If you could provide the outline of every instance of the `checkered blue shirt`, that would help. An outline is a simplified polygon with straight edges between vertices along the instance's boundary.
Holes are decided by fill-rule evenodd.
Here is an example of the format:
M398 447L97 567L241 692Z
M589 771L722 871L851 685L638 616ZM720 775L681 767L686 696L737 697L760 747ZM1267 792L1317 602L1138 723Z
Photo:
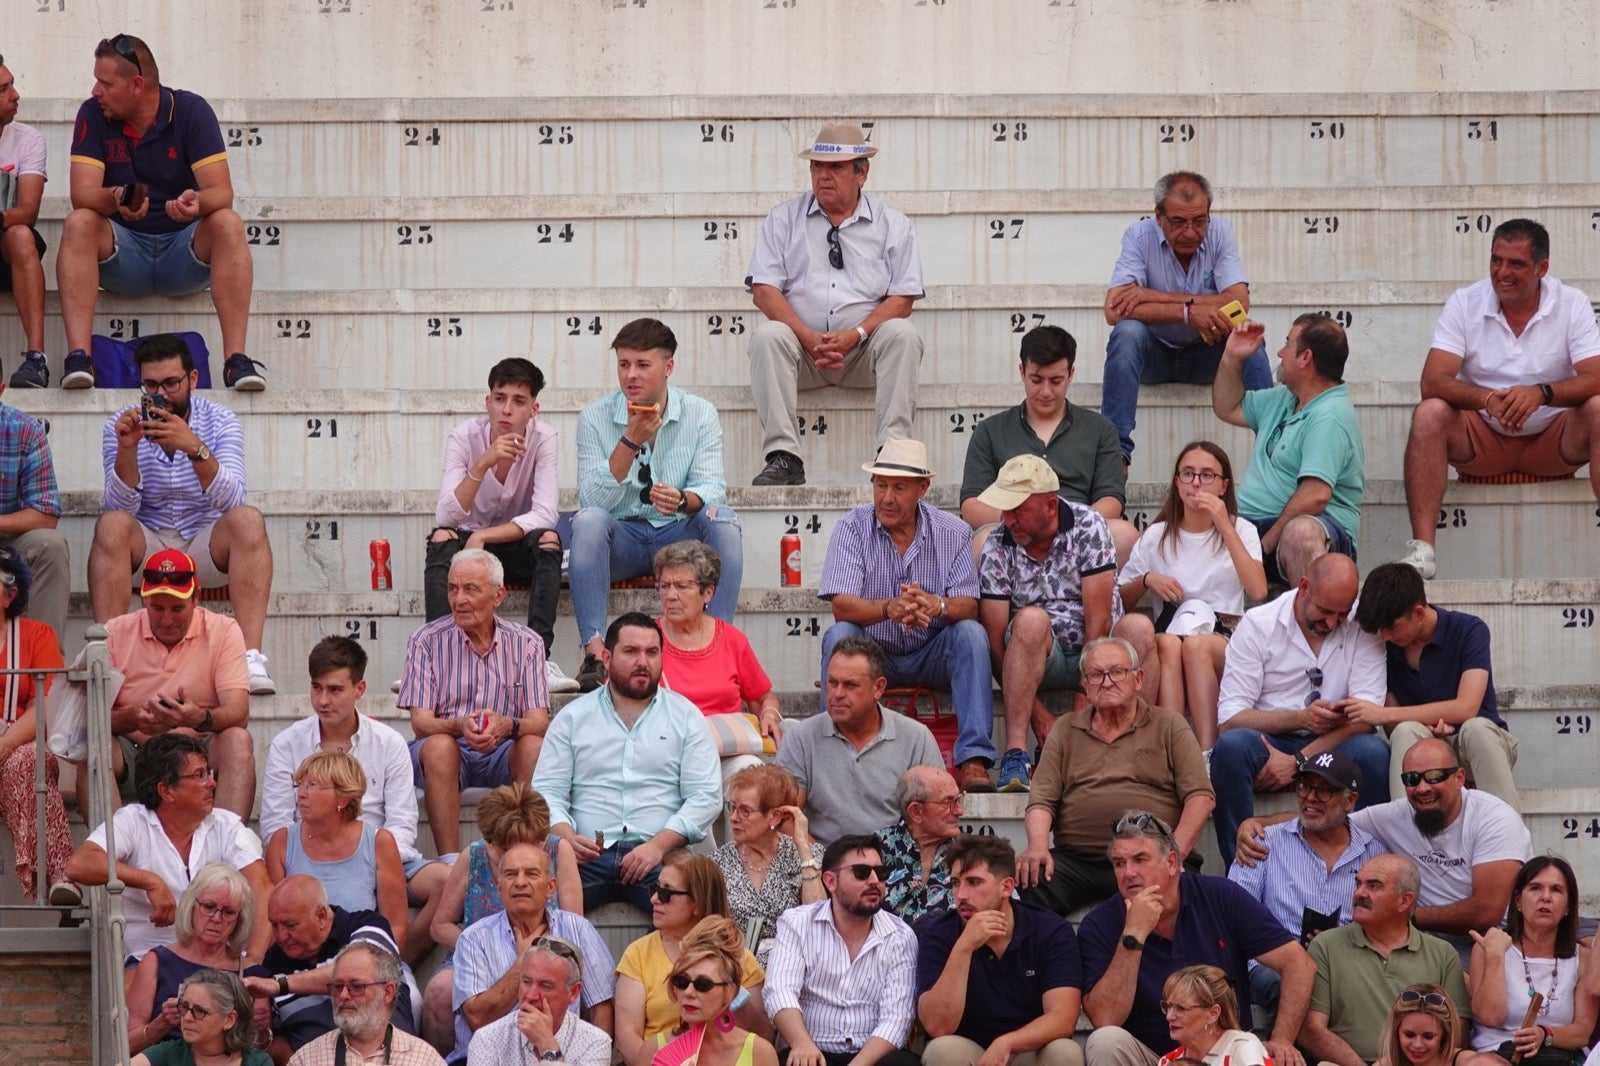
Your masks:
M61 510L60 496L44 425L35 417L0 403L0 514L11 514L30 508L45 514L59 517Z

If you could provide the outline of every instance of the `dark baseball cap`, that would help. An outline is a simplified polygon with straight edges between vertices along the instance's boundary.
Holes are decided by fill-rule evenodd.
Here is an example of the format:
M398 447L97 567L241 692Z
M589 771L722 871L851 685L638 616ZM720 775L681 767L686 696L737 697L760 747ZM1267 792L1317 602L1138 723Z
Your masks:
M1314 775L1320 777L1339 788L1359 793L1363 781L1361 770L1352 758L1341 751L1335 750L1321 753L1299 761L1296 777Z

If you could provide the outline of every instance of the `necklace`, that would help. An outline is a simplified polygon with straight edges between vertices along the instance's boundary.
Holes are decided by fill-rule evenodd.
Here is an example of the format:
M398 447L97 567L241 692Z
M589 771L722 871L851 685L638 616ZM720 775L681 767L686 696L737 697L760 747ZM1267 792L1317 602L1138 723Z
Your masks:
M1538 1013L1542 1016L1548 1013L1556 993L1558 974L1559 960L1551 959L1552 971L1549 991L1544 994L1543 1002ZM1527 994L1530 999L1538 994L1527 956L1520 941L1517 946L1521 957Z

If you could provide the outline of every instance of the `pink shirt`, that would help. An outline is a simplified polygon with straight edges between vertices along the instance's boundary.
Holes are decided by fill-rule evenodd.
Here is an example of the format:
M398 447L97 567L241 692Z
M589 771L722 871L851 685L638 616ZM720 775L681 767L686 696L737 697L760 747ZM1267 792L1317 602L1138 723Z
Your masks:
M197 606L188 633L170 650L153 635L144 609L106 621L111 666L123 673L125 680L114 701L113 710L141 706L160 691L174 698L181 687L185 698L206 709L220 706L220 692L249 689L243 635L235 619Z
M493 467L487 472L477 490L471 510L463 510L454 492L473 462L490 447L492 430L487 416L465 422L452 431L446 443L442 482L434 519L439 526L479 531L512 521L526 534L538 529L554 529L557 521L559 444L556 428L537 419L530 421L527 434L527 448L522 458L512 464L505 484L500 482Z
M773 686L745 636L740 630L721 620L714 620L714 633L711 642L704 649L685 651L664 640L662 686L690 700L706 715L743 712L745 701L758 699L772 690Z

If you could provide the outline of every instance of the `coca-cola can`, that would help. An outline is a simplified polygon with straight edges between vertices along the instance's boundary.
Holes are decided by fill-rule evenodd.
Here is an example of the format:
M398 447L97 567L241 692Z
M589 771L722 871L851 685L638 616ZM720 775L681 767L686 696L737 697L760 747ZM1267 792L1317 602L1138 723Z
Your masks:
M372 563L372 590L391 590L393 586L392 573L390 563L391 550L389 542L384 539L375 539L370 542L369 550Z
M802 567L801 538L796 534L787 534L782 537L780 543L780 578L782 586L795 587L802 584Z

